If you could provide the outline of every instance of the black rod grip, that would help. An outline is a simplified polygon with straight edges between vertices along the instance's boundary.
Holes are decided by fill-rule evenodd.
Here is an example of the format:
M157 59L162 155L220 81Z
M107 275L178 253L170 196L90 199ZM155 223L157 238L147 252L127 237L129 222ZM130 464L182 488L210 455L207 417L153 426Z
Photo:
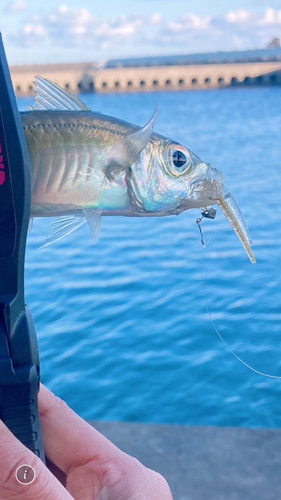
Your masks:
M41 429L38 407L38 398L40 374L39 371L39 360L34 327L33 328L31 315L28 313L25 318L19 322L19 329L18 336L22 335L24 339L23 330L27 328L30 333L32 348L25 346L24 360L26 363L22 365L14 363L11 357L9 344L3 310L0 313L0 418L16 437L28 448L32 451L45 463L44 447Z
M28 448L44 461L44 450L41 435L41 431L40 422L38 417L37 388L36 380L37 376L36 367L31 367L29 371L27 369L25 373L17 373L21 380L20 384L13 383L1 386L1 400L5 402L1 412L1 417L4 423L19 440ZM23 376L26 380L23 384L22 380Z
M1 34L0 35L0 417L17 438L44 461L44 450L39 417L37 398L40 378L37 340L32 318L25 305L24 292L24 267L25 251L31 200L30 173L28 151L16 101Z

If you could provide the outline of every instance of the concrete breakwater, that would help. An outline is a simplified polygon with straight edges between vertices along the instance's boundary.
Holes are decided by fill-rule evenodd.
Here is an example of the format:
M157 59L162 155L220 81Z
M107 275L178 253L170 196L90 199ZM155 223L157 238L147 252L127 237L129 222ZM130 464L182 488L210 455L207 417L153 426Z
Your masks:
M33 83L35 75L40 75L53 81L68 91L76 93L89 92L136 92L170 90L181 90L223 88L236 85L281 85L281 62L259 62L257 63L207 64L176 66L124 67L110 68L100 68L93 63L59 64L24 66L15 66L10 68L15 91L18 96L33 95Z
M280 454L281 438L281 431L277 429L267 430L237 428L184 426L153 424L139 424L116 422L93 422L95 427L124 451L134 456L148 467L158 471L167 479L172 491L174 500L276 500L280 498L281 480L280 470L281 460Z

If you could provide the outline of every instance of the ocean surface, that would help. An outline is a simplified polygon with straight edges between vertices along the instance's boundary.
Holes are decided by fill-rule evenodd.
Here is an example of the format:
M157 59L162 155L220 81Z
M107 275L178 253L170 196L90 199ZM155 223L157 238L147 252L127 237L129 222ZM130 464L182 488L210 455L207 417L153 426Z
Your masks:
M280 258L281 236L281 87L269 88L233 88L225 90L107 95L86 95L81 98L93 109L142 125L148 121L158 103L159 109L156 131L183 143L201 157L224 173L226 185L238 203L250 229L257 263L252 265L232 229L219 209L215 220L204 220L202 226L207 248L202 246L196 220L201 211L193 210L176 217L139 219L115 217L103 217L100 240L93 247L88 228L84 226L53 246L41 249L48 231L49 219L36 219L28 241L26 259L26 299L34 318L38 337L41 360L42 381L84 418L119 421L271 428L281 427L281 380L265 377L252 371L237 360L218 337L215 328L235 354L256 370L281 378L281 281ZM19 99L20 110L26 110L32 99Z

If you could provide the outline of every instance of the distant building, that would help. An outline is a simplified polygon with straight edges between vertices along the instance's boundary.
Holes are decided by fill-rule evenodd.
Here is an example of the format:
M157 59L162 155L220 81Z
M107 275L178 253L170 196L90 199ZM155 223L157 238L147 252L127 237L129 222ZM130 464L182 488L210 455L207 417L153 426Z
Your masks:
M281 38L277 37L276 37L268 44L267 49L273 49L280 48L281 46Z

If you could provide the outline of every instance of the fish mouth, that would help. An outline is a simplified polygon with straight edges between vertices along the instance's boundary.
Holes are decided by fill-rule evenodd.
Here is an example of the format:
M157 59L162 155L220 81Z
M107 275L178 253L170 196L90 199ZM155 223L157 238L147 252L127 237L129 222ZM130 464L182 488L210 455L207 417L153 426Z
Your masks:
M207 170L201 175L196 177L190 184L189 188L188 199L190 200L198 206L202 207L216 203L217 203L217 200L223 196L224 182L223 175L218 169L212 168L208 165L204 165Z

